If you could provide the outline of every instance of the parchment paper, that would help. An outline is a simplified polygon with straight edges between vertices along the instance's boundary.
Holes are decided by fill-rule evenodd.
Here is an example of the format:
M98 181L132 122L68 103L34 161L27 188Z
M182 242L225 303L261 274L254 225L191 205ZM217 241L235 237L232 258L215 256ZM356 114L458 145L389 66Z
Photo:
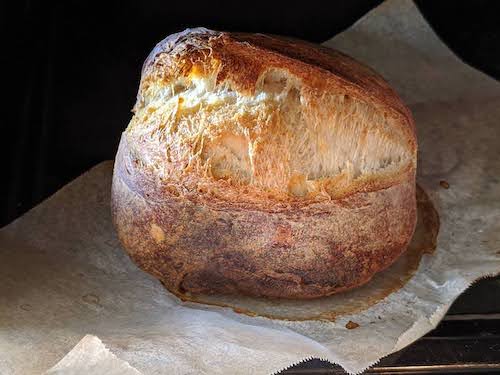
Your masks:
M311 357L323 358L340 365L352 373L360 372L383 357L409 344L436 326L455 298L477 279L500 271L500 84L460 62L437 38L409 0L392 0L384 3L347 31L327 43L372 66L386 77L412 109L417 123L420 144L419 181L437 206L442 221L436 253L423 258L417 273L404 287L363 312L339 317L334 321L284 321L245 316L223 308L190 308L171 295L155 280L136 268L120 248L112 228L109 210L111 162L99 165L64 188L42 204L0 231L0 374L40 374L52 367L51 373L62 374L136 374L269 374ZM360 326L350 330L345 327L349 320ZM441 180L448 181L448 190L439 185Z

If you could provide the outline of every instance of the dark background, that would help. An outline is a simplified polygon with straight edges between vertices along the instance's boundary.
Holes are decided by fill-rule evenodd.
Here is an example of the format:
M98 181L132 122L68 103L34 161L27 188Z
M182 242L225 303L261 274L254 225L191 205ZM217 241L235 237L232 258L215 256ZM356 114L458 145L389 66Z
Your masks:
M1 120L2 179L0 199L0 227L10 222L95 164L114 157L120 134L129 121L139 81L142 62L155 44L169 34L191 26L204 26L217 29L262 32L290 35L316 42L323 42L348 27L380 2L376 0L275 2L269 1L182 1L150 0L133 2L125 1L57 1L26 0L14 2L1 2L0 17L2 36L1 59L4 84L1 91L5 96ZM495 78L500 79L500 42L499 1L436 1L417 1L418 6L441 38L464 60Z

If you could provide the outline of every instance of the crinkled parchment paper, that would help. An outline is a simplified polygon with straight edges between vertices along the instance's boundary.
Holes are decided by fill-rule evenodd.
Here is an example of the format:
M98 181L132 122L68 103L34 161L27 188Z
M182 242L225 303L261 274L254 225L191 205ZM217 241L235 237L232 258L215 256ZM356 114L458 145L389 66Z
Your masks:
M460 62L437 38L411 2L406 0L392 0L384 3L347 31L327 43L372 66L386 77L412 109L417 123L420 145L419 182L431 197L440 214L441 226L437 249L433 255L424 255L417 272L405 286L364 311L337 317L335 321L288 321L246 316L223 308L190 308L171 295L155 280L137 269L119 247L110 221L109 202L111 163L100 164L21 218L0 231L0 374L39 374L50 369L52 374L196 374L269 374L311 357L319 357L339 364L351 373L359 372L385 356L409 344L436 326L455 298L477 279L500 271L500 84ZM348 330L345 326L348 321L356 322L360 327ZM448 190L439 184L442 179L449 184Z

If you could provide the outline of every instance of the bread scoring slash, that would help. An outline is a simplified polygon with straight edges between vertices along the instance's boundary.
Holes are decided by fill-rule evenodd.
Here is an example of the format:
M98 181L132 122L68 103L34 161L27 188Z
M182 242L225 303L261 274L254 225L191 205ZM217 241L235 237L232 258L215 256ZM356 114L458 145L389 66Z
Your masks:
M338 51L297 40L259 34L228 33L196 28L171 35L157 45L145 62L133 117L121 140L115 163L112 192L112 211L118 235L125 249L138 266L157 277L172 293L239 293L248 295L284 298L313 298L328 295L364 284L376 273L391 265L406 248L413 234L416 218L415 177L417 146L414 123L409 111L390 87L378 74Z

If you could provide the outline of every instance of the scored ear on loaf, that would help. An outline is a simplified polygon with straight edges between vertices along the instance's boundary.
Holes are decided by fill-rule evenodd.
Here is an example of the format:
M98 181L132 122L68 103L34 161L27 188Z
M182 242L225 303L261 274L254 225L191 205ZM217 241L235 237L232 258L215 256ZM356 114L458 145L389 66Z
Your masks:
M390 86L375 72L337 51L298 40L259 34L229 33L197 28L171 35L157 45L145 61L133 117L121 140L115 163L112 193L112 211L119 238L132 259L142 268L161 280L170 291L179 295L194 293L239 293L256 296L292 298L315 298L362 285L377 272L389 266L406 248L412 236L416 220L415 177L417 147L414 124L410 113Z

